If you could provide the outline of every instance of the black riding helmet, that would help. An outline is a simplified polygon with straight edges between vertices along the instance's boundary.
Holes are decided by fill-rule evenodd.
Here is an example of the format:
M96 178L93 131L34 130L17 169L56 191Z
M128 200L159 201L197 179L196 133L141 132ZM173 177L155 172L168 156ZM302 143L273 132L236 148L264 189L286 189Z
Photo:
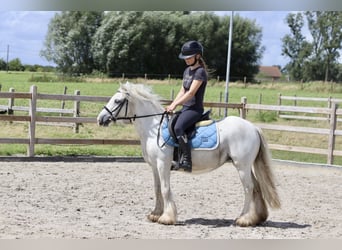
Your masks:
M203 55L203 46L197 41L189 41L185 43L184 43L181 49L181 53L179 54L179 58L182 59L186 59L194 56L198 54Z

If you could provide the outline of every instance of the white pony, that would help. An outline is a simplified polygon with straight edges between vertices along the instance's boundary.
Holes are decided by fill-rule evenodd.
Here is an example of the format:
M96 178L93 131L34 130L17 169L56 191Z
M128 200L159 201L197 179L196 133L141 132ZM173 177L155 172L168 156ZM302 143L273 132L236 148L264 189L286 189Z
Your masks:
M237 168L243 187L245 196L244 205L240 216L236 219L235 223L240 226L255 226L265 221L268 216L267 204L272 208L280 208L280 201L277 193L271 168L269 150L261 130L249 122L239 117L230 116L216 123L219 133L219 146L213 150L192 150L192 160L193 164L192 173L208 172L219 167L229 160ZM140 84L125 83L121 86L97 117L98 125L108 125L109 121L124 120L131 120L134 124L140 138L144 160L152 167L156 200L155 209L147 216L150 221L165 224L175 224L177 220L177 211L170 187L170 169L173 158L173 147L166 145L160 148L157 138L162 140L159 136L160 122L164 109L157 96L152 93L150 89Z

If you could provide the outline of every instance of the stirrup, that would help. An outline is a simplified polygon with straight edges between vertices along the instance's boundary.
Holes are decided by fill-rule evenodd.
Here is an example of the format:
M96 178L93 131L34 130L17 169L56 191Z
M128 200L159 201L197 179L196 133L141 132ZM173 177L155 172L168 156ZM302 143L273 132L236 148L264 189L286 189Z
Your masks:
M189 167L188 165L184 166L182 163L174 161L172 161L171 167L171 171L175 171L182 170L185 172L187 172L191 173L192 171L192 166L190 165Z
M172 161L171 166L171 171L176 171L180 169L180 165L179 162L175 161Z

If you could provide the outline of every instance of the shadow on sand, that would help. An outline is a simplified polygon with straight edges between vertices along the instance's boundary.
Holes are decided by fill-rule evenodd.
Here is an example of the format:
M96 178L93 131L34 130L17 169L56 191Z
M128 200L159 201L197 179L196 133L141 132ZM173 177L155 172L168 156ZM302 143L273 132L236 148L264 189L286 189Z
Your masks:
M235 220L219 219L212 219L198 218L195 218L187 220L178 223L177 225L198 225L209 226L217 228L220 227L224 227L235 226ZM271 221L267 221L258 226L261 227L279 228L282 229L301 229L311 227L311 225L307 224L300 224L292 222L285 222Z

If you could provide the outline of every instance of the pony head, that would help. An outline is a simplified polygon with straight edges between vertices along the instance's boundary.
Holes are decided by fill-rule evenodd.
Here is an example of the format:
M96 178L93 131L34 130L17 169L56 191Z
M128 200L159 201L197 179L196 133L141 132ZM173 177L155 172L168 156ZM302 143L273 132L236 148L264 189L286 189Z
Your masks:
M97 119L98 124L102 126L107 126L110 122L118 120L122 120L127 122L131 121L129 117L135 116L133 115L137 114L132 112L139 112L138 109L142 109L147 102L150 106L144 110L140 110L140 113L145 114L149 113L153 110L163 110L159 102L159 98L157 95L153 94L151 88L148 87L142 84L135 84L127 82L128 83L122 84L118 90L104 107L98 116Z
M128 100L129 94L125 88L124 89L122 84L121 86L116 93L115 93L104 107L103 109L99 114L97 118L98 125L103 126L108 126L112 121L116 122L117 117L124 117L128 115Z

